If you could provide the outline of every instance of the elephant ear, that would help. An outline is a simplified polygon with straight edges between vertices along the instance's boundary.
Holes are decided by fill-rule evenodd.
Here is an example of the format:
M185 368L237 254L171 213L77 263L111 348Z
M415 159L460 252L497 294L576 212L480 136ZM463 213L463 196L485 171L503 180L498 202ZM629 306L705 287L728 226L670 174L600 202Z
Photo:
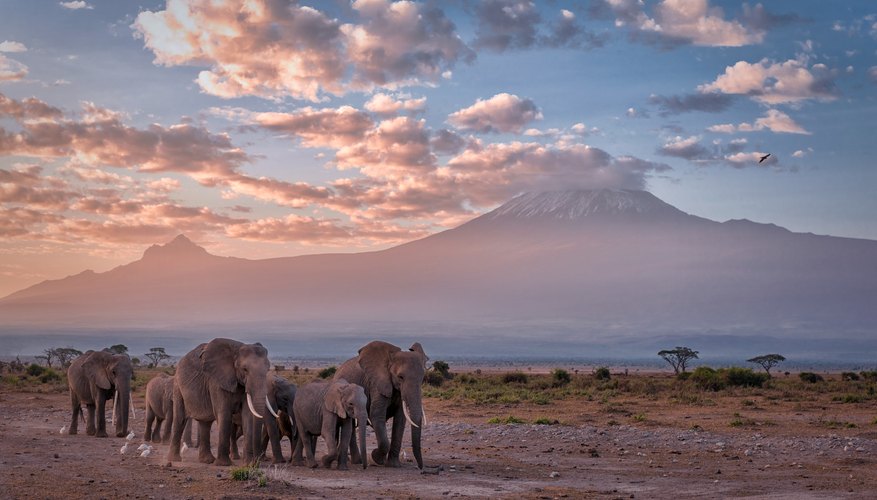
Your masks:
M105 390L109 390L112 386L111 381L107 373L107 363L103 357L96 355L95 351L90 351L90 353L82 365L83 372L92 378L98 387Z
M202 370L207 378L216 383L224 390L230 392L236 392L238 387L238 381L235 367L235 363L237 356L237 351L231 342L218 342L216 339L204 345L201 351L200 356L202 363Z
M382 341L373 341L368 344L359 350L359 365L363 369L366 387L370 387L370 390L376 390L383 396L388 398L392 396L393 392L393 384L389 369L394 354L402 350L398 347Z
M425 369L427 368L427 363L429 359L425 353L420 343L416 341L409 349L409 351L419 354L422 359L423 364Z
M342 419L347 419L347 414L343 402L343 390L349 384L336 382L332 383L326 394L324 401L324 409L335 414Z

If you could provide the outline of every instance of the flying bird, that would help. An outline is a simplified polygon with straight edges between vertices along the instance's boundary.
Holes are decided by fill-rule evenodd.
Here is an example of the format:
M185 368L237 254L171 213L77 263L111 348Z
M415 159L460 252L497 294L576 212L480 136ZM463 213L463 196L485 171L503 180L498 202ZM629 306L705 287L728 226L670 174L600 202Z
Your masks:
M759 164L763 162L769 157L771 156L771 153L768 153L768 154L761 156L759 161L758 162Z

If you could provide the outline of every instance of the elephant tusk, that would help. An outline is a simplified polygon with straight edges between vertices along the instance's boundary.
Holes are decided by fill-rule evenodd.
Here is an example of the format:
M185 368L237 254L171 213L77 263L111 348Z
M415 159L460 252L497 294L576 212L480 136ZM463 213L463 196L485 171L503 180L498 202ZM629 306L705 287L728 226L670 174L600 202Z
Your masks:
M111 417L111 422L114 427L115 425L115 419L116 409L118 402L118 390L116 390L114 398L114 402ZM103 418L105 419L105 415Z
M421 423L424 428L427 426L427 419L425 411L425 408L422 404L422 412L421 419Z
M407 405L403 400L403 412L406 419L412 427L419 428L419 426L413 422L410 416Z
M132 419L136 419L136 413L135 406L133 400L133 391L129 392L129 398L132 415Z
M275 411L266 395L265 399L267 407L269 411L275 418L279 418L279 416Z
M247 393L247 402L249 409L253 415L260 419L264 418L263 416L258 413L255 409L253 404L252 399L249 393Z

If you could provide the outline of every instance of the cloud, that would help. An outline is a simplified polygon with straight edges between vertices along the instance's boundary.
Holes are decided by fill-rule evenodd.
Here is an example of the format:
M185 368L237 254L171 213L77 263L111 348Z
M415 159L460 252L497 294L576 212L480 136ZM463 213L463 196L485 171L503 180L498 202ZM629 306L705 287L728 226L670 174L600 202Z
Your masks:
M868 70L868 72L869 78L872 83L877 84L877 66L871 66Z
M748 166L767 167L778 165L778 161L776 156L772 155L762 162L759 160L768 153L758 151L760 152L739 152L734 154L728 155L724 158L727 163L736 168L743 168Z
M542 119L542 113L531 99L523 99L514 94L500 93L486 100L479 99L471 106L450 114L447 121L459 129L485 133L493 132L510 133L520 133L527 124L533 121Z
M17 81L23 79L28 73L28 67L25 65L15 60L8 58L2 53L0 53L0 83L7 81Z
M727 124L714 125L707 128L709 132L722 133L748 132L768 130L775 133L785 133L809 135L812 134L798 124L788 115L776 109L771 109L766 111L765 115L759 118L753 123L740 123L739 125Z
M688 160L707 159L711 156L709 151L701 145L699 136L692 136L685 138L677 136L659 148L658 153L662 155L682 158Z
M397 99L390 95L382 93L376 93L364 106L366 110L379 115L385 116L394 115L402 111L413 113L424 112L426 104L426 97L415 99L399 96Z
M793 152L792 156L795 158L803 158L807 156L813 152L813 148L809 147L804 150L797 150Z
M27 52L27 47L23 44L19 42L6 40L0 43L0 52L8 53L23 52Z
M716 113L726 110L730 106L734 99L732 96L719 93L710 92L708 93L701 93L669 96L655 95L650 96L649 101L652 105L657 105L661 116L675 115L693 111Z
M581 48L590 49L604 46L608 39L608 34L596 34L586 30L577 22L576 15L571 11L565 9L561 9L556 20L548 25L548 34L540 36L539 45L544 47L559 48L563 47L570 48Z
M600 17L610 13L614 15L616 26L625 27L630 31L632 39L646 43L670 46L685 44L704 46L742 46L761 43L764 37L763 26L746 25L736 20L725 20L722 8L710 6L708 0L664 0L654 5L652 18L646 12L643 2L636 0L601 0L592 9L592 13ZM762 8L758 12L758 19L766 19L764 12ZM756 15L751 15L749 20L754 19Z
M367 132L359 142L339 149L335 157L337 167L341 169L357 169L369 177L399 180L411 175L420 175L432 169L436 163L435 155L431 152L429 132L425 126L425 121L403 116L382 121L373 129Z
M525 0L485 0L476 4L475 13L477 22L476 35L473 45L479 48L484 48L500 52L511 49L525 49L534 46L537 41L537 26L541 21L541 15L533 2Z
M699 86L698 90L703 93L716 92L731 94L747 95L757 101L767 104L775 104L794 103L806 100L830 101L836 99L832 72L823 64L816 64L808 69L806 61L795 59L780 63L772 62L765 58L754 64L739 60L735 65L726 67L725 72L710 83Z
M80 10L84 9L89 10L93 10L95 7L82 0L78 0L74 1L68 1L60 2L59 5L65 9L74 10Z
M383 0L357 0L351 5L363 24L344 24L311 7L293 4L285 0L233 0L220 4L206 0L168 0L166 10L140 13L132 26L155 56L155 63L167 66L205 66L209 68L200 72L197 81L203 92L226 98L252 95L272 99L294 98L320 102L327 95L342 95L352 90L366 91L376 87L395 87L436 81L459 61L471 61L474 55L456 34L454 25L440 10L411 2L390 2Z
M6 116L19 121L38 120L43 119L58 118L62 116L62 111L58 108L51 106L40 100L32 97L21 100L12 99L0 93L0 117Z
M249 121L269 130L288 133L300 138L305 147L327 147L338 148L358 142L365 133L375 125L372 119L365 113L350 106L342 106L338 108L327 108L317 109L309 107L302 108L290 113L269 112L257 113L252 114Z

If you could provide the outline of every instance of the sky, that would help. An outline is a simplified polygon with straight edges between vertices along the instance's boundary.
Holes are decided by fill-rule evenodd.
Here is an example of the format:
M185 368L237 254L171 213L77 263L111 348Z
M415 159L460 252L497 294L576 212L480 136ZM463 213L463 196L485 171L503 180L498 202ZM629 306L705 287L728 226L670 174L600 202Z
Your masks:
M712 0L474 1L415 2L375 0L304 2L282 0L0 1L0 297L39 282L91 269L100 272L139 258L145 248L183 233L215 254L254 258L381 249L459 225L523 192L583 188L646 189L683 211L718 221L743 218L777 224L794 231L877 240L877 166L871 155L877 122L877 5L872 1L774 1L762 3Z

